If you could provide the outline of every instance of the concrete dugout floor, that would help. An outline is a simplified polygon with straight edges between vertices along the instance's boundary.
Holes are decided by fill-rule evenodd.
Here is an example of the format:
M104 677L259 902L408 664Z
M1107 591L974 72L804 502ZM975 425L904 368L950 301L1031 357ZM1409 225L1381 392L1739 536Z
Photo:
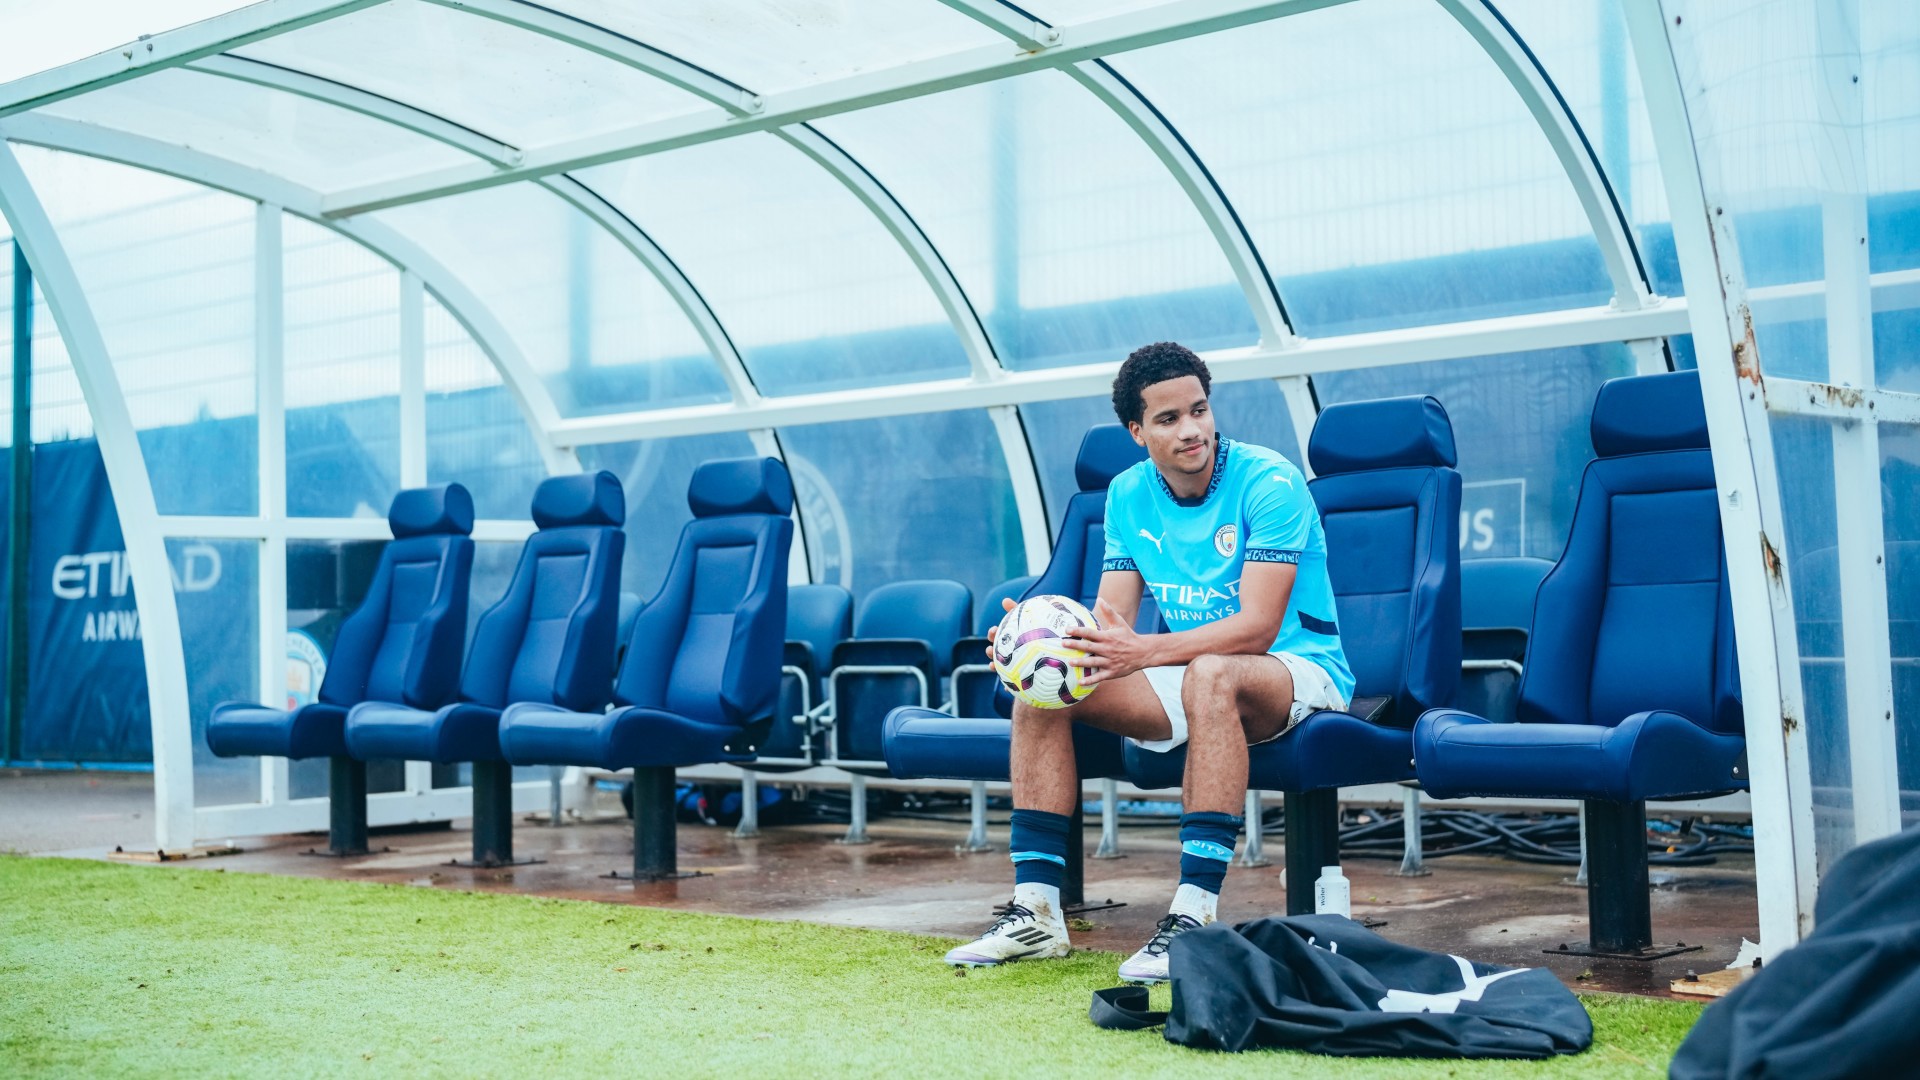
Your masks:
M1005 827L991 829L991 853L957 852L965 823L881 818L872 823L868 845L838 845L839 825L769 826L756 839L735 839L728 828L680 825L680 867L708 875L646 885L601 877L631 868L631 831L614 794L598 792L592 820L554 827L523 819L515 829L516 855L544 861L495 871L447 866L471 851L465 821L449 829L379 833L375 845L393 851L341 861L300 854L325 839L307 835L240 839L241 854L172 865L566 897L582 900L971 937L1011 893ZM1571 869L1489 857L1459 856L1429 860L1430 876L1402 879L1396 861L1348 859L1355 917L1386 920L1379 933L1421 947L1507 965L1545 966L1575 987L1666 996L1670 979L1727 966L1744 937L1757 939L1757 914L1751 857L1723 855L1714 867L1654 868L1653 919L1655 942L1699 944L1704 950L1650 963L1555 956L1542 949L1586 940L1585 890L1567 884ZM0 850L104 858L116 844L150 848L151 778L140 774L0 771ZM1123 828L1120 860L1087 860L1087 897L1122 901L1127 906L1089 913L1092 928L1074 933L1076 946L1130 953L1149 936L1177 881L1178 845L1173 824ZM1238 921L1285 911L1281 838L1269 835L1265 851L1273 867L1233 867L1223 895L1221 918ZM1087 850L1097 847L1097 826L1089 825Z

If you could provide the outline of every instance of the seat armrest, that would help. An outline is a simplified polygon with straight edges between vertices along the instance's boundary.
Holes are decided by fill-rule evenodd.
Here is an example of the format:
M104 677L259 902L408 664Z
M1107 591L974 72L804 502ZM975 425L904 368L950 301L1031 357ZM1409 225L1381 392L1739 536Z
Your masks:
M784 644L782 666L788 669L797 669L807 680L813 680L817 671L817 660L810 643L797 640L786 640Z
M800 699L800 713L789 718L793 723L805 726L810 722L809 718L814 708L812 700L813 680L810 670L786 663L781 669L783 676L791 676L797 680Z
M928 642L918 639L892 639L870 638L843 641L836 645L832 653L829 671L851 666L867 668L878 667L911 667L919 669L928 682L933 681L936 664L933 648Z
M991 639L984 636L968 636L957 639L951 653L949 675L964 667L979 666L985 663L986 652L991 643Z

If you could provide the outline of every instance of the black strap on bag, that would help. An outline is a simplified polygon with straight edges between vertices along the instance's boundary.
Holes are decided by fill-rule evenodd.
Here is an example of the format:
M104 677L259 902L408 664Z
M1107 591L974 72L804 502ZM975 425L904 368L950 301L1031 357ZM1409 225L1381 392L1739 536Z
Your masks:
M1094 991L1089 1012L1090 1019L1098 1027L1111 1030L1144 1030L1159 1026L1167 1022L1168 1012L1148 1009L1149 993L1146 987L1130 985L1116 987Z

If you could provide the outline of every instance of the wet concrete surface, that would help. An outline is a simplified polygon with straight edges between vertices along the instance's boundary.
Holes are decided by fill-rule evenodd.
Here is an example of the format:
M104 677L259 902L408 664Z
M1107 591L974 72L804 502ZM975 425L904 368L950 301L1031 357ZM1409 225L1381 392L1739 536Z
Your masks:
M67 849L124 845L132 848L153 846L153 781L150 773L95 770L36 770L9 768L0 770L0 852L43 853Z
M1012 892L1004 826L990 831L993 852L960 852L965 823L884 818L872 823L868 845L837 844L844 827L832 825L772 826L752 839L738 839L726 828L683 824L679 830L679 868L705 875L649 884L600 876L631 870L632 834L615 797L602 792L588 821L554 827L524 819L515 830L516 853L540 862L489 871L448 865L471 854L465 821L451 829L380 832L374 845L392 850L347 860L305 856L325 838L308 835L241 839L242 854L173 865L556 897L971 938ZM1653 963L1551 955L1542 950L1586 939L1585 891L1568 883L1573 868L1523 863L1493 857L1458 856L1430 860L1428 877L1398 877L1398 861L1348 859L1355 918L1385 921L1378 933L1413 945L1495 963L1547 967L1574 987L1665 996L1674 978L1727 966L1743 938L1758 938L1751 857L1727 856L1711 867L1655 868L1652 908L1655 942L1700 945L1703 949ZM1147 938L1170 898L1178 877L1178 843L1170 823L1122 830L1122 859L1086 861L1087 897L1126 905L1087 914L1090 926L1073 934L1076 947L1129 953ZM1222 898L1221 918L1238 921L1285 912L1281 838L1270 835L1265 849L1272 867L1233 867ZM123 816L140 810L120 808L120 818L47 832L45 839L84 836L66 855L103 858L115 842L141 846L144 822ZM0 777L0 823L32 799L17 778ZM56 844L8 845L13 827L0 824L0 847L56 854ZM84 792L126 800L132 784L110 782ZM56 802L39 791L43 818ZM1097 828L1088 828L1087 850L1097 847Z

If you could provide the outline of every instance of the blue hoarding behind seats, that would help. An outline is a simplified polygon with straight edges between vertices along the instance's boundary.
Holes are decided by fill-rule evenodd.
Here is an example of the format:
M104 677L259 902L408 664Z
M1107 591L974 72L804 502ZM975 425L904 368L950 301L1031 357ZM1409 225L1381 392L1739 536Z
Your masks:
M29 656L27 705L21 720L21 759L42 762L150 762L151 734L140 625L123 539L101 457L93 440L40 445L34 452L33 518L28 595ZM257 618L253 596L254 560L238 558L235 542L169 542L173 582L187 634L189 681L197 716L206 712L201 697L220 692L218 672L233 667L250 692Z
M98 448L91 440L38 446L34 453L33 523L28 584L29 661L27 706L21 722L21 750L24 760L134 762L152 759L148 707L137 613L120 528Z

